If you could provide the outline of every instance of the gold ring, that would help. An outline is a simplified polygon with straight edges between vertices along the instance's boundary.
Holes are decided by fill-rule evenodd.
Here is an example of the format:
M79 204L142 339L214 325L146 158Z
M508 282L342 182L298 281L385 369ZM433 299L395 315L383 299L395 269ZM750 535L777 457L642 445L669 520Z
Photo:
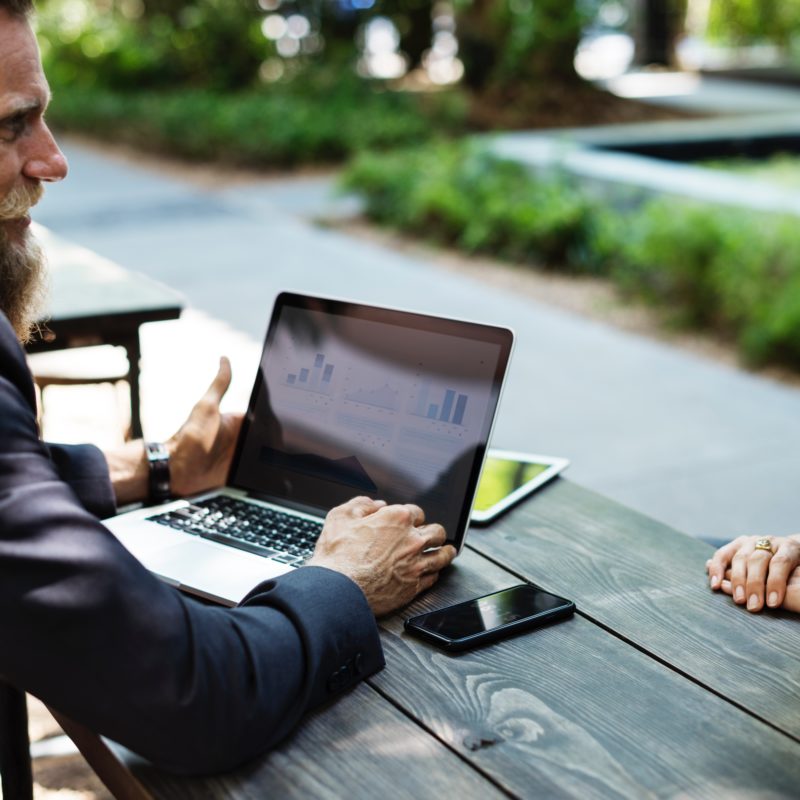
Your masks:
M754 550L764 550L770 552L770 555L774 553L773 547L771 541L768 537L762 537L757 540L754 547Z

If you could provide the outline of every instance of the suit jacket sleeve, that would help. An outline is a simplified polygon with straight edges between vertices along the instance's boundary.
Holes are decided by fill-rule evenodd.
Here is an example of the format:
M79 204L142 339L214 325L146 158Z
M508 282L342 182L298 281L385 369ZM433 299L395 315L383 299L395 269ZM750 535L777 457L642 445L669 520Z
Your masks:
M339 694L384 664L376 624L360 589L346 577L327 569L306 567L255 588L238 609L204 606L178 593L149 574L84 507L79 499L94 494L102 500L109 477L100 475L101 489L87 490L85 477L100 465L89 451L72 453L84 466L66 483L59 471L72 471L39 441L32 407L33 387L9 325L0 315L0 643L0 675L97 732L109 736L164 767L183 772L212 772L230 768L274 745L290 731L306 710Z
M116 511L116 501L108 470L106 459L100 450L92 445L74 445L46 444L47 449L60 479L69 485L84 508L98 518L111 517Z

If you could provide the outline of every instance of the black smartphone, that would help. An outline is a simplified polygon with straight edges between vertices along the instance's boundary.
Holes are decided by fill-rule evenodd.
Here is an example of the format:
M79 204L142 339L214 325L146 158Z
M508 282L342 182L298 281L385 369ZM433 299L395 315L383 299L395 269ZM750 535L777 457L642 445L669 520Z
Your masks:
M468 649L570 617L576 609L573 602L527 584L522 584L407 619L404 624L406 630L447 650L455 651Z

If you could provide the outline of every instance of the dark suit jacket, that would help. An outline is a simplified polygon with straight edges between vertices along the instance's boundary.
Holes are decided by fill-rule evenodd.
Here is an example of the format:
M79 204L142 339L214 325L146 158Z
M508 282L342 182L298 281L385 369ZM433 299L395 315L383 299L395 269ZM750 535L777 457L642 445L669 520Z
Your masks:
M103 455L93 447L48 447L38 439L33 385L21 350L7 321L0 313L0 676L70 717L119 742L170 770L207 773L231 768L274 745L292 729L306 710L334 697L384 665L376 624L361 590L348 578L324 568L306 567L258 585L236 609L202 605L158 581L136 561L96 519L114 512L113 495Z

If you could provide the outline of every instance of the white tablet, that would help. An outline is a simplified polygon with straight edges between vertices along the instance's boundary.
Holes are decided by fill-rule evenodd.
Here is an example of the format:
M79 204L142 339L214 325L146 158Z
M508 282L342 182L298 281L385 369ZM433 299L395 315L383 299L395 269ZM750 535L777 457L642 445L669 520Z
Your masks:
M569 465L568 459L540 455L500 450L489 449L483 468L471 514L471 521L475 526L488 524L511 507L556 476Z

